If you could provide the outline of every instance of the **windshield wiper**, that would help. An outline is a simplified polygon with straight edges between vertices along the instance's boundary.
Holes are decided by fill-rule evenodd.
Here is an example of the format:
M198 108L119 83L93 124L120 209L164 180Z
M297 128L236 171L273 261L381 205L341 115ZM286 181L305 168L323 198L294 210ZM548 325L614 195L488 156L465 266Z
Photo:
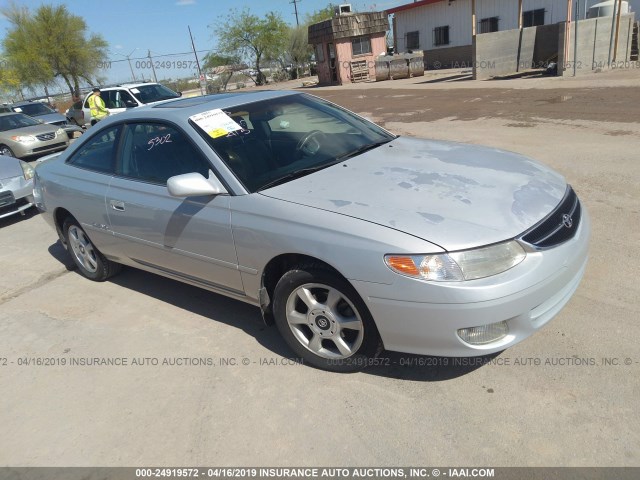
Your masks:
M259 188L258 191L270 188L285 182L291 180L302 177L315 172L329 167L338 163L338 160L330 163L318 166L301 169L287 174L281 177L275 179L267 183Z
M335 158L338 162L355 156L363 153L367 151L371 150L384 144L389 143L393 139L388 139L368 144L362 146L352 151Z

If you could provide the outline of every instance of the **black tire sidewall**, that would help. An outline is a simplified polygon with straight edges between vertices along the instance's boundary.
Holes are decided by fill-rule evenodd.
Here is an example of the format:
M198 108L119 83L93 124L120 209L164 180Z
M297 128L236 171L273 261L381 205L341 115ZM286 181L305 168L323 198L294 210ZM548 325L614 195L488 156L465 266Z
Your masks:
M300 268L289 271L283 275L275 287L274 294L273 309L276 326L287 343L296 355L303 358L304 363L325 370L340 372L354 372L364 369L368 364L368 359L374 358L379 350L380 342L379 334L372 317L364 302L350 283L332 272L320 269ZM361 346L355 354L343 360L329 360L314 354L298 341L291 330L286 318L286 304L291 293L301 286L310 283L319 283L335 288L345 295L357 310L363 323L364 329L364 336Z

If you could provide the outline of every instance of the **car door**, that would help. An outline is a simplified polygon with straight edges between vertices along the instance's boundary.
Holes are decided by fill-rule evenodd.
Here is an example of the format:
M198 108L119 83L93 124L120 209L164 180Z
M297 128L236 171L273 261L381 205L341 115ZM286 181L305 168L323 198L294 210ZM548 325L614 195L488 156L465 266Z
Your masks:
M116 172L107 195L107 207L112 228L121 248L132 261L144 266L187 281L195 281L210 287L221 288L241 294L243 290L231 228L228 195L181 198L172 197L168 192L165 181L172 176L196 171L206 177L214 174L207 159L183 131L173 125L157 122L127 123L123 133L122 147L116 166Z
M122 126L117 125L102 129L93 135L77 150L66 161L66 168L59 174L64 178L60 178L54 183L63 186L54 194L59 195L58 203L65 206L79 222L93 243L106 255L110 257L117 256L114 246L113 237L109 222L105 200L110 182L115 169L115 159Z

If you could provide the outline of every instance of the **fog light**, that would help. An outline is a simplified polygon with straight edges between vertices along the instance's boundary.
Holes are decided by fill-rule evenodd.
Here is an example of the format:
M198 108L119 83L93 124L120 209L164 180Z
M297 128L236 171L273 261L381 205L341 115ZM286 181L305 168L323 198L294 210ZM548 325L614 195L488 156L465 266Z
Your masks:
M472 345L485 345L499 340L505 337L508 333L508 326L506 321L501 321L501 322L480 326L464 328L458 330L457 332L459 337L465 342Z

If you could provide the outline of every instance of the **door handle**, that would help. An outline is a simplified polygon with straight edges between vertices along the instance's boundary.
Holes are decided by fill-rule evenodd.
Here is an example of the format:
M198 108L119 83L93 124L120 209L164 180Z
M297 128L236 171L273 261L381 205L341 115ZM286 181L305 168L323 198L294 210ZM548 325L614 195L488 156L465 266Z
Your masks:
M111 200L110 203L112 209L118 211L125 211L125 206L124 202L120 201Z

